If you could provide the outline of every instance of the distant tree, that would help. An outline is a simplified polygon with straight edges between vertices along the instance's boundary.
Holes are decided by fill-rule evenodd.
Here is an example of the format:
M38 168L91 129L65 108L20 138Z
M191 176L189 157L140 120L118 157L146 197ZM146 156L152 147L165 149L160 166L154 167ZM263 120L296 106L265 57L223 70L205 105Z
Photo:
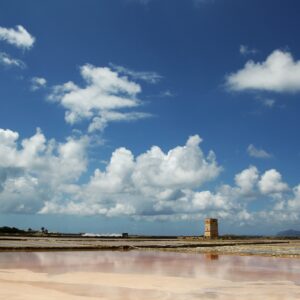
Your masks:
M48 234L48 230L44 227L41 227L41 232L45 234Z

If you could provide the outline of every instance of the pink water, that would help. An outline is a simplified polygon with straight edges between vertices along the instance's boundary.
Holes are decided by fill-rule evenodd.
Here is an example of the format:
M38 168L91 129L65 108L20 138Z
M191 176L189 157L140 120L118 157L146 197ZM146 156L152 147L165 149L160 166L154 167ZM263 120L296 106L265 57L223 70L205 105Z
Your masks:
M51 278L58 275L82 273L93 274L101 273L115 274L163 276L163 278L199 279L199 293L191 295L177 294L177 299L223 299L225 289L224 284L218 288L202 291L200 278L204 277L213 281L222 280L234 283L237 288L241 285L251 287L254 283L258 286L262 285L277 286L283 283L295 287L293 294L286 294L287 296L279 299L298 299L300 280L300 260L296 259L250 256L238 256L206 254L189 254L165 252L140 252L136 251L120 252L103 251L99 252L30 252L0 253L0 265L1 273L16 269L27 270L37 273L46 273ZM117 295L109 292L117 287L107 286L100 281L98 286L85 284L81 286L69 285L56 285L55 289L75 296L94 297L101 299L156 299L160 297L167 299L175 299L170 293L164 293L153 288L146 293L137 286L136 289L120 287L122 293ZM46 288L51 289L54 285L43 283ZM1 296L1 280L0 282L0 300ZM32 283L34 287L38 283Z

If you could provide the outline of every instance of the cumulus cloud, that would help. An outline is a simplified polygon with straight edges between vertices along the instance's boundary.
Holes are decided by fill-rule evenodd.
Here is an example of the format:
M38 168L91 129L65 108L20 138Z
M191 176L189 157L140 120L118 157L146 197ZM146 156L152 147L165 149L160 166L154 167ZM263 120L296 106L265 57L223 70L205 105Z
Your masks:
M294 188L293 191L293 195L292 199L291 199L287 202L287 206L289 209L299 211L300 209L300 184Z
M217 177L221 170L220 167L217 166L214 153L210 152L206 158L201 150L200 151L199 145L202 141L200 137L196 135L189 138L185 146L183 147L177 147L171 150L166 154L157 146L153 147L148 151L137 158L137 164L133 176L133 180L140 186L147 187L151 186L154 187L158 186L168 188L193 188L198 187L205 182Z
M216 180L223 168L218 164L215 155L212 151L205 155L201 148L201 137L192 135L183 146L178 146L165 152L156 145L136 157L130 150L123 147L116 149L104 169L95 169L91 177L85 181L79 180L82 176L86 177L88 166L88 150L91 140L86 136L67 138L65 142L58 142L52 139L48 140L39 129L30 138L20 139L18 132L0 129L0 211L14 213L66 214L81 215L126 216L151 220L184 220L197 219L210 215L240 223L259 221L274 216L283 221L287 220L287 216L291 215L293 220L300 220L300 187L290 188L282 179L282 175L273 168L262 173L254 166L250 166L235 175L233 185L222 184L207 190L206 183ZM250 202L270 199L268 208L253 213L249 208Z
M74 124L84 120L90 120L89 131L100 130L104 129L108 122L119 121L131 121L151 116L149 114L127 110L138 107L143 103L136 97L141 91L141 86L116 72L106 67L97 67L88 64L80 67L80 73L86 84L85 87L81 87L72 82L68 82L64 84L55 86L48 98L51 101L57 102L66 109L65 119L67 123ZM125 108L127 111L123 112Z
M19 133L9 130L0 129L0 210L3 212L17 212L34 213L41 209L45 200L50 199L54 199L60 195L72 190L72 184L78 180L82 173L86 170L87 166L86 148L88 144L88 139L84 136L78 139L69 137L65 143L58 143L54 140L47 141L43 133L38 129L36 133L29 138L19 141Z
M264 159L271 158L272 156L271 154L266 151L265 150L256 148L253 144L250 144L247 149L247 152L251 157Z
M103 214L107 216L122 215L143 216L149 216L169 214L173 215L177 211L181 210L186 211L183 204L190 200L190 189L196 188L201 186L206 182L212 180L218 176L221 170L212 151L206 157L199 146L201 139L197 136L193 136L188 139L186 145L176 147L165 154L159 147L155 146L145 153L140 155L135 158L131 151L124 148L120 148L114 151L105 171L96 169L89 182L81 188L80 192L73 196L73 200L65 205L55 202L47 202L41 212L44 213L53 213L57 212L72 213L76 211L81 214L92 214L96 213Z
M184 203L192 202L193 194L192 190L202 186L206 182L216 179L221 171L221 167L217 164L215 156L211 151L206 157L200 147L201 140L199 136L191 136L184 146L178 146L165 153L159 147L155 146L148 151L136 157L127 148L119 148L114 151L105 170L96 169L88 182L84 184L77 181L87 170L87 150L90 140L85 135L79 138L69 137L63 144L53 140L47 140L39 128L34 135L28 138L20 140L18 133L10 130L0 129L0 212L41 213L63 213L88 215L93 214L100 214L108 216L122 215L141 216L172 214L181 210L186 211L190 210ZM196 196L198 203L201 195Z
M15 27L17 28L10 28L0 27L0 40L4 41L19 48L26 49L30 49L33 45L35 41L35 39L23 26L19 25Z
M45 78L41 77L33 77L31 80L31 90L34 91L35 91L42 88L46 87L47 83L47 80Z
M22 68L22 69L26 67L26 65L22 60L11 57L10 55L4 52L0 52L0 64L7 67L17 67Z
M216 179L220 173L222 169L216 162L214 154L204 155L198 144L202 141L197 135L189 138L185 145L176 147L165 153L156 145L146 152L135 157L130 150L123 148L115 150L105 170L96 169L89 182L81 186L78 190L74 190L70 201L65 202L53 201L46 201L40 212L44 214L53 213L88 215L100 214L108 217L115 216L128 216L150 220L183 220L198 219L207 215L213 215L220 218L230 220L234 218L234 222L243 223L259 222L271 211L275 211L280 202L284 203L285 208L277 212L282 220L292 206L297 207L299 201L297 197L291 198L289 186L282 181L281 174L273 168L261 174L255 166L251 166L243 170L234 177L235 185L231 186L225 184L216 187L214 191L203 189L205 183ZM252 213L248 206L252 201L260 201L263 197L271 200L267 209ZM296 212L295 217L300 217L300 213Z
M265 172L258 183L259 188L263 195L264 194L273 194L277 195L288 190L289 189L287 184L283 182L282 181L282 177L280 173L274 169L272 169Z
M228 88L233 91L254 90L259 90L273 92L291 92L295 93L300 91L300 61L295 61L291 53L279 50L275 50L269 55L265 61L257 63L251 60L247 62L243 69L240 70L227 76L226 80Z
M249 168L244 170L240 173L236 174L235 178L235 182L237 186L242 194L248 194L246 195L253 193L258 182L259 177L259 173L257 168L254 166L250 166Z
M125 75L130 77L134 80L139 80L147 82L153 84L158 83L162 78L162 76L155 72L143 71L135 71L128 68L110 63L110 67L114 70L120 74Z

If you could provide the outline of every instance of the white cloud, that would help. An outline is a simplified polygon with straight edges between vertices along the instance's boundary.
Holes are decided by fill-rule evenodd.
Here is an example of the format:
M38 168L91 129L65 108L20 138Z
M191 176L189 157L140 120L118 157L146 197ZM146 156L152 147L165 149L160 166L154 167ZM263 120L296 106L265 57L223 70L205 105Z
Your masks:
M214 152L210 152L206 158L199 147L202 140L197 135L189 138L185 146L183 147L177 147L164 154L159 147L153 147L148 151L137 158L137 164L133 175L133 179L139 186L148 187L159 187L170 188L174 187L179 188L194 188L200 186L205 182L217 177L221 170L216 164Z
M33 213L42 208L43 202L49 199L54 199L60 195L71 191L74 183L78 180L82 173L86 171L87 165L86 149L88 145L88 139L84 136L78 139L70 137L65 143L58 143L54 140L47 141L43 133L39 130L30 138L19 141L19 133L8 130L0 129L0 211Z
M98 214L109 216L120 215L142 216L155 215L162 215L168 210L172 215L184 211L188 211L184 204L194 197L192 189L202 186L205 182L215 179L221 170L212 151L206 157L199 146L201 139L197 136L190 137L185 146L178 146L166 153L156 146L135 158L131 151L124 148L120 148L114 151L110 161L103 172L97 168L87 184L78 183L79 177L87 171L87 149L90 141L85 135L79 138L69 137L65 143L59 143L54 140L48 140L39 129L32 137L20 141L18 132L0 129L0 211L13 212L34 213L40 211L40 213Z
M35 39L23 26L19 25L15 27L17 28L10 28L0 27L0 40L2 40L6 42L19 48L28 49L30 49L33 45L35 41Z
M6 130L0 128L0 145L10 146L15 144L15 141L18 139L19 135L17 132L14 132L8 129Z
M216 163L214 154L211 152L206 158L199 147L201 140L197 135L189 138L185 146L178 146L166 153L156 146L135 158L131 152L124 148L120 148L114 151L105 171L96 169L88 184L82 186L81 191L72 197L73 201L66 206L59 203L47 202L41 213L53 213L63 210L66 214L68 206L71 213L78 211L83 214L92 214L97 213L109 216L115 215L152 216L157 215L161 216L167 212L172 215L182 212L187 211L187 206L192 205L193 192L190 190L201 186L206 182L212 180L218 176L221 169Z
M157 73L156 72L142 71L135 71L128 68L110 63L110 67L114 70L120 74L125 75L130 77L134 80L139 80L147 82L153 84L158 83L163 77Z
M252 48L247 47L249 46L244 45L240 45L239 51L240 53L241 54L245 56L249 55L253 55L257 53L258 51L259 50Z
M281 175L278 171L271 169L260 175L257 167L251 166L235 175L235 186L222 185L214 191L202 189L205 182L216 179L221 171L221 167L217 165L213 154L204 156L199 146L200 139L197 135L187 141L186 145L172 149L166 154L159 147L155 146L148 151L136 157L128 149L122 148L115 150L105 170L96 169L89 182L73 193L70 201L65 202L53 201L46 201L44 206L40 212L44 214L51 213L76 214L83 215L127 216L146 219L150 221L157 220L183 220L198 219L207 215L213 215L220 218L239 223L261 222L269 211L275 211L279 201L284 201L285 209L280 212L282 220L291 207L298 205L298 202L290 202L289 208L287 205L289 198L285 196L289 191L288 185L282 182ZM248 204L266 197L272 200L267 210L262 210L258 213L249 211ZM294 218L300 218L299 212Z
M294 188L293 191L294 197L287 202L287 206L292 210L300 211L300 184Z
M235 176L235 182L238 187L239 187L242 194L249 194L253 193L254 190L255 192L255 186L257 185L259 177L259 174L257 168L253 166L248 167L250 168L244 170L240 173Z
M34 91L35 91L41 88L46 87L47 83L47 80L45 78L39 77L33 77L31 80L31 90Z
M89 131L104 129L108 122L119 121L130 121L151 116L149 114L138 112L125 112L120 110L136 108L143 103L136 97L141 91L141 86L125 77L120 75L109 68L103 67L97 67L90 65L85 65L80 68L81 75L86 84L86 87L80 87L71 81L54 87L52 92L48 97L50 101L55 101L59 103L66 109L65 119L69 124L74 124L86 119L91 121Z
M26 67L26 65L22 60L18 59L16 59L12 57L8 54L4 52L0 52L0 64L1 64L8 67L17 67L22 68L22 69Z
M274 50L267 58L265 62L257 63L251 60L247 62L243 69L231 74L226 78L228 88L234 91L253 90L258 90L274 92L300 92L300 61L295 61L293 57L290 53L279 50Z
M261 159L271 158L272 156L271 154L266 151L265 150L256 148L253 144L250 144L247 149L247 154L248 152L249 156L256 158L263 158Z
M152 115L147 113L139 112L128 112L128 113L112 111L103 111L99 117L94 117L88 128L88 132L93 132L97 130L103 131L109 122L115 122L128 121L126 122L134 121L145 118L152 117Z
M258 183L259 188L262 194L273 194L277 195L283 192L288 191L289 187L286 183L282 182L282 177L280 173L274 169L272 169L265 172Z
M111 158L104 170L96 169L91 177L85 183L79 180L82 175L86 175L88 164L88 150L91 140L84 135L78 138L70 137L63 143L47 139L39 129L32 137L20 140L18 132L0 129L0 211L14 213L68 214L81 215L126 216L151 220L186 220L202 218L208 214L236 223L264 222L268 218L288 222L288 216L295 221L300 220L300 189L299 185L292 189L283 181L280 173L274 169L268 170L261 174L255 166L250 166L234 176L234 186L223 184L212 190L205 189L205 184L218 178L222 168L217 162L212 151L206 156L200 147L201 139L196 135L189 138L185 145L175 147L167 152L162 151L157 145L136 157L127 148L118 148L112 153ZM268 206L256 212L250 211L249 202L270 199Z

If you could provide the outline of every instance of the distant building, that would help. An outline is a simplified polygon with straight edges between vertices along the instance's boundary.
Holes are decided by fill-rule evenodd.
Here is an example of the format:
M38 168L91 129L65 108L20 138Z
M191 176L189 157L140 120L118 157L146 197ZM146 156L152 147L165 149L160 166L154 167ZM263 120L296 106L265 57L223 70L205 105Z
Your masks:
M205 228L204 237L208 239L214 239L218 238L218 219L208 218L206 218L205 221Z
M127 233L122 233L122 238L128 238L129 236L129 234Z

